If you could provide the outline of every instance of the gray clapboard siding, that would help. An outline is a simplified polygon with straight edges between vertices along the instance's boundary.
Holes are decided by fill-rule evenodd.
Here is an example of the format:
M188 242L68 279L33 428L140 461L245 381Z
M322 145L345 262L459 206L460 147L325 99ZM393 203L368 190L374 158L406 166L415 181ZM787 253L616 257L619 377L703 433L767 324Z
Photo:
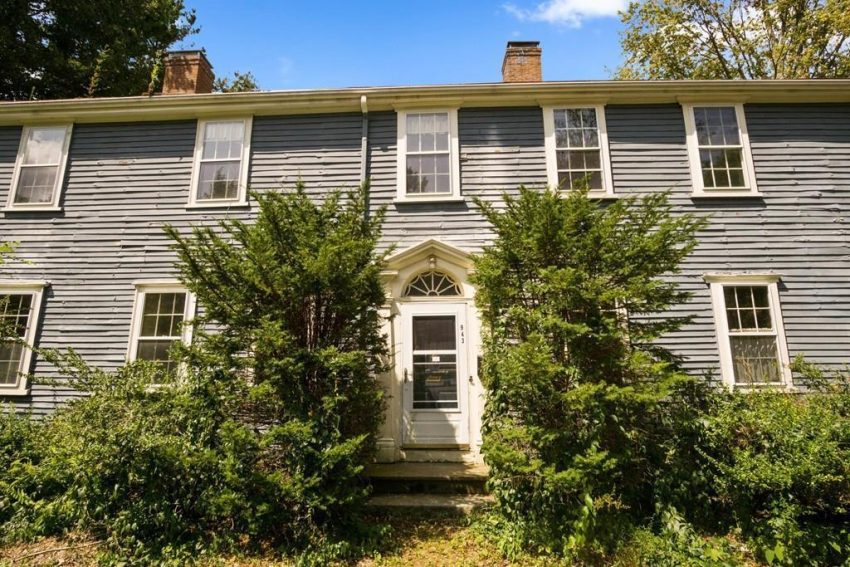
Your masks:
M710 225L700 234L700 245L674 280L695 295L691 304L674 308L674 314L695 316L692 323L662 342L682 357L685 368L696 374L718 367L718 351L708 287L701 277L707 271L773 271L781 274L781 304L791 356L802 352L814 361L838 367L850 358L850 250L847 218L850 213L850 105L747 105L746 112L761 199L693 199L682 112L678 105L616 105L606 109L614 185L618 196L669 190L677 213L711 214ZM73 346L90 361L107 369L122 364L126 353L135 281L174 277L174 255L160 227L167 222L187 232L191 224L209 224L224 216L247 219L255 212L251 206L230 209L187 209L196 125L194 121L75 125L60 213L9 213L0 218L0 237L21 241L20 254L34 263L4 266L2 277L50 280L37 341L45 347ZM547 183L541 109L529 108L461 108L458 114L463 203L396 204L396 115L392 112L370 112L367 150L371 208L387 207L382 246L401 249L435 237L475 253L492 240L492 233L472 202L474 196L497 204L503 192L514 192L520 184L539 188ZM360 181L361 114L340 114L256 117L253 126L249 184L256 190L291 189L300 178L316 198L335 188L355 187ZM0 203L6 201L21 128L0 128ZM42 414L76 393L69 388L34 385L30 398L14 400L21 406ZM55 370L37 359L34 369L39 376L56 377Z

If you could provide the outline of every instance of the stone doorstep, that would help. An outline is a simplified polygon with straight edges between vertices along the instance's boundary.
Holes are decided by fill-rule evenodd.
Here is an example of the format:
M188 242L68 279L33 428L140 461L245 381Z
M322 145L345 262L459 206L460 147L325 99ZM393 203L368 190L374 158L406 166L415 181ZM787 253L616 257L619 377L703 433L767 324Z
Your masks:
M387 464L372 464L367 466L365 472L366 477L373 480L389 480L400 481L404 480L417 481L433 481L456 482L473 481L483 482L487 480L489 473L489 467L482 463L471 464L467 463L438 463L416 462L402 462Z
M432 510L453 511L464 514L469 514L476 509L489 505L495 502L494 498L490 495L476 494L463 495L457 494L380 494L371 497L367 503L368 507L390 509L403 508L425 510Z

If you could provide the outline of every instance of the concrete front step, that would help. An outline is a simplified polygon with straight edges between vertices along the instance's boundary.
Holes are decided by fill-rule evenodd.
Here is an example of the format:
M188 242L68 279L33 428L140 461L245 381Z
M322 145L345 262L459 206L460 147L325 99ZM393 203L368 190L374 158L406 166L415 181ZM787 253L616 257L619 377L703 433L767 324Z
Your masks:
M481 494L485 493L485 486L489 471L488 466L481 464L453 463L405 463L375 464L368 466L365 473L376 494Z
M390 493L373 495L366 505L373 508L390 509L406 509L429 510L452 511L464 514L468 514L478 508L492 504L495 500L491 495L479 494L399 494Z

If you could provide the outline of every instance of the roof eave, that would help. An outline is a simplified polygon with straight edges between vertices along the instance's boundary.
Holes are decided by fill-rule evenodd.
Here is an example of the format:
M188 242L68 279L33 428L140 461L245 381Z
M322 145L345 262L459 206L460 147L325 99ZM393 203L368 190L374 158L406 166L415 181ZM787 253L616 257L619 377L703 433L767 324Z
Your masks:
M577 81L571 82L503 83L396 87L381 87L158 96L7 102L0 103L0 125L58 122L113 122L188 119L232 115L270 115L339 112L360 112L362 95L367 97L369 111L438 106L476 107L509 106L532 106L567 103L648 104L684 102L758 102L762 103L805 102L850 102L850 79L802 79L797 80L717 81Z

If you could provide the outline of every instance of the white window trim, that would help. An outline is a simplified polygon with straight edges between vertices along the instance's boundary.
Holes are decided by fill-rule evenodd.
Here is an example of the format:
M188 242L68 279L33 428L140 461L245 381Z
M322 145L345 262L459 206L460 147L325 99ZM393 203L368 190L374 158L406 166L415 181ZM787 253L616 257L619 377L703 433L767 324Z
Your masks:
M758 190L755 174L754 164L752 156L744 107L742 103L682 103L684 117L687 146L694 197L750 197L762 195ZM723 189L705 188L703 180L702 167L699 152L699 146L695 123L694 107L734 107L738 124L740 140L742 144L744 176L746 187L735 189Z
M189 200L187 208L223 208L235 206L247 205L247 188L249 175L253 116L247 117L223 117L197 121L196 135ZM242 154L240 158L240 171L237 197L233 199L198 200L197 195L202 159L205 127L208 123L227 122L234 122L242 121L244 126L243 133L243 143Z
M35 345L35 340L40 319L44 290L48 283L44 281L8 281L0 280L0 295L15 294L32 294L32 301L27 328L23 339L30 348L24 349L17 382L13 385L0 385L0 396L27 396L30 390L27 375L32 370L32 349Z
M710 286L715 326L717 333L721 372L723 383L727 388L740 390L766 388L778 388L793 389L793 384L788 347L785 332L778 288L779 274L705 274L704 279ZM730 337L724 297L724 286L752 285L767 286L772 318L775 326L778 352L780 361L780 384L761 384L750 386L735 383Z
M127 354L127 361L131 362L137 359L139 336L141 330L144 302L147 293L186 293L186 300L184 306L184 323L190 322L194 318L196 310L196 300L195 295L187 290L183 285L176 281L166 280L151 280L151 281L134 282L135 290L135 295L129 337L129 342ZM192 342L193 326L185 323L182 330L181 339L186 346Z
M61 211L60 201L67 165L70 143L72 135L73 124L41 124L23 127L10 187L6 206L2 211ZM48 203L15 203L15 198L18 188L18 184L22 167L26 145L30 131L34 128L65 128L65 134L62 147L62 151L54 184L52 201Z
M397 195L395 202L402 203L440 202L463 201L464 199L461 193L458 124L458 108L417 108L416 109L402 110L397 110ZM407 146L406 141L406 119L408 114L420 114L423 113L448 113L449 123L450 181L451 193L431 194L408 194L406 183L407 178L406 171Z
M606 119L604 105L570 104L542 106L544 126L544 138L548 184L551 188L560 189L558 177L554 115L554 111L575 108L592 108L596 110L601 156L603 190L590 190L588 195L595 196L614 197L613 181ZM569 187L563 191L569 193Z

